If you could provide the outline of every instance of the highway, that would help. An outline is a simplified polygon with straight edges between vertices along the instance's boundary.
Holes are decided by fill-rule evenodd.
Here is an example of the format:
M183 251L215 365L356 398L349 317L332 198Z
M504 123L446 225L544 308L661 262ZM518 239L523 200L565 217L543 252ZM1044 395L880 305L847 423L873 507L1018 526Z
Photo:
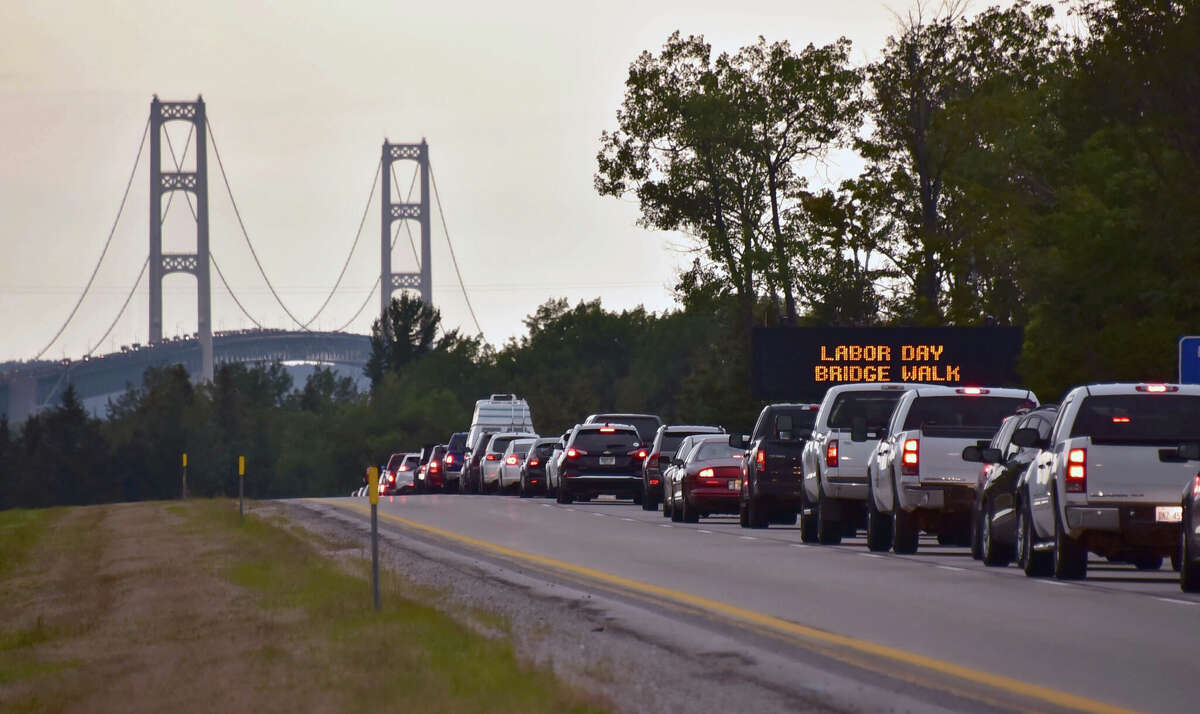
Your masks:
M919 553L909 556L867 553L864 538L846 539L841 546L804 545L796 527L742 530L734 518L703 519L698 525L676 523L626 502L598 501L562 506L548 500L434 494L381 499L380 525L453 550L510 562L549 578L563 577L627 596L673 616L710 622L724 634L742 631L748 639L775 638L806 658L827 658L869 682L896 682L952 697L950 709L1137 711L1195 711L1200 695L1196 661L1200 634L1200 597L1181 594L1171 568L1149 573L1093 559L1087 581L1071 583L1028 578L1014 566L990 569L971 559L966 548L942 547L923 537ZM367 518L367 499L318 499L310 502Z

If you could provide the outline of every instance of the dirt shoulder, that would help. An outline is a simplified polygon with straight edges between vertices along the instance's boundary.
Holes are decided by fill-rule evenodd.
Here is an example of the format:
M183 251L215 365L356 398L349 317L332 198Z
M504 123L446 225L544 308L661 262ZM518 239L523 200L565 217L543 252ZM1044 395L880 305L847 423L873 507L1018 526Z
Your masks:
M316 556L354 548L333 538L299 538L270 518L278 514L268 508L239 525L236 508L224 501L194 501L183 504L145 503L62 509L41 533L21 562L0 576L0 711L143 711L347 711L394 707L409 711L596 711L596 703L565 688L549 672L520 663L506 637L487 638L404 595L412 586L392 576L385 581L386 608L373 614L361 558L330 560ZM496 619L497 634L508 626Z

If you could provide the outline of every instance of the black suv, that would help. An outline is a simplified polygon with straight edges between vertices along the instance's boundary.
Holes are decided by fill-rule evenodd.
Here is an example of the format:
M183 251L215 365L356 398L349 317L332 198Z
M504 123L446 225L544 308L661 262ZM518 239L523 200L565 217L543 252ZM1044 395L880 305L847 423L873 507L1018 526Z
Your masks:
M563 454L556 502L563 504L571 503L576 497L591 498L601 494L609 494L621 497L640 498L642 481L641 468L647 452L636 429L625 424L585 424L574 427Z

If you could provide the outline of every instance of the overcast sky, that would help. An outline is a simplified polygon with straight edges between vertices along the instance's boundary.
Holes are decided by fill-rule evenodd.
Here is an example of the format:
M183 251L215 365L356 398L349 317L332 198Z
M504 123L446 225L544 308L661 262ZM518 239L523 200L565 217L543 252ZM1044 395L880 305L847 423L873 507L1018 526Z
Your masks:
M704 35L717 51L737 49L761 36L799 46L849 37L860 62L875 57L907 2L805 0L548 2L177 2L149 0L67 2L4 0L0 13L0 359L33 357L67 316L100 254L132 167L152 97L188 100L203 94L219 149L250 237L285 304L301 319L309 320L331 288L354 239L384 136L394 142L426 140L464 279L487 339L496 345L524 330L520 320L548 298L601 299L607 308L669 309L676 268L690 260L676 248L686 239L637 227L637 204L596 195L592 183L599 134L613 127L629 64L641 50L657 50L673 30ZM113 244L87 300L45 358L77 357L96 345L130 289L148 252L148 161L144 153ZM211 250L251 315L271 328L290 326L250 259L209 146ZM380 224L377 194L344 284L313 328L332 329L350 319L378 275ZM449 326L473 329L435 216L433 250L434 299ZM195 331L194 279L176 273L165 284L164 334ZM147 289L145 278L102 352L147 338ZM163 241L166 252L194 250L194 224L182 200L168 214ZM250 327L213 272L214 330ZM403 234L393 256L394 270L413 269L412 253ZM378 299L348 329L367 333ZM180 149L188 125L174 122L171 138ZM407 189L413 163L396 164ZM834 165L830 172L853 174L855 166Z

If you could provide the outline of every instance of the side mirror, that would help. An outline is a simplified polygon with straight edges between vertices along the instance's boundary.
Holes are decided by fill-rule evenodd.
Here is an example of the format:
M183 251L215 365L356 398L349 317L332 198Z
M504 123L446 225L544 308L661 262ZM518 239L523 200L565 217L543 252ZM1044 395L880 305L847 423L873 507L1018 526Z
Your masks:
M1200 442L1194 442L1181 444L1178 449L1179 456L1184 459L1191 460L1200 460Z
M980 463L984 462L980 447L976 445L971 445L966 447L962 450L961 457L965 462Z
M1003 462L1003 454L999 448L986 447L981 449L982 458L984 463L988 463L997 464Z
M728 445L734 448L743 450L748 449L750 441L749 435L743 434L729 434Z
M852 420L851 437L851 441L856 442L865 442L867 439L867 423L865 417L854 417Z
M1023 448L1033 447L1038 448L1043 448L1048 445L1047 440L1041 438L1037 429L1029 427L1017 429L1012 436L1011 443Z

